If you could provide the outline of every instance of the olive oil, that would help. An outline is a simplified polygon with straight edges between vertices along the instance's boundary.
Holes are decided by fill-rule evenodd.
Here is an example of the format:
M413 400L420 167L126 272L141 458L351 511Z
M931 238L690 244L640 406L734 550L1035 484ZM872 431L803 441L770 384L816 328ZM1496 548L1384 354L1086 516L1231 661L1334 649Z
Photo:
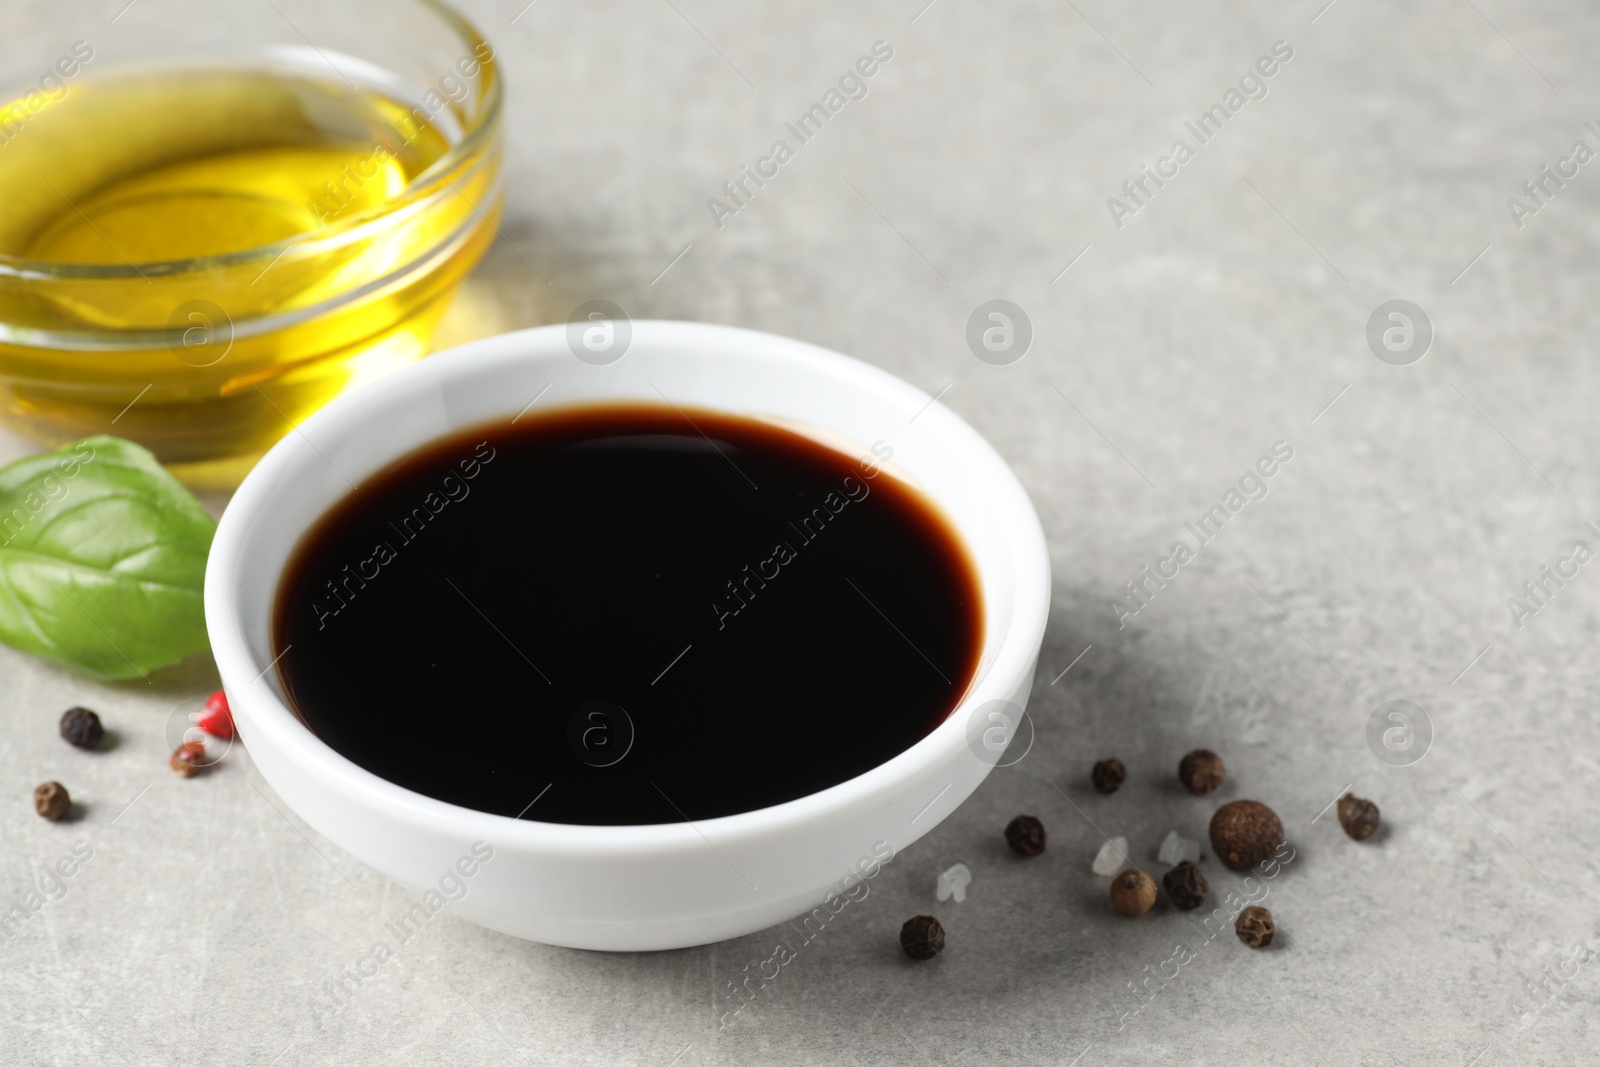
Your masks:
M371 84L355 83L308 59L303 66L140 70L80 79L8 132L0 109L0 336L0 414L47 443L107 430L143 443L193 483L228 484L293 424L341 390L422 355L450 294L493 237L499 160L494 115L474 117L431 92L407 93L398 81L376 72ZM480 96L494 74L485 44L474 67Z

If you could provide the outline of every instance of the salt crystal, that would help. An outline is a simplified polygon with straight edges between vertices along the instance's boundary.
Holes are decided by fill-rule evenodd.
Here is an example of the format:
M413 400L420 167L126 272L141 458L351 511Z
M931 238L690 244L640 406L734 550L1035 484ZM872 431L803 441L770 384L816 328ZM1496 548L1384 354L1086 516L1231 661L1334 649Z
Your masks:
M1119 836L1107 841L1100 849L1093 862L1092 869L1095 874L1108 877L1114 875L1128 865L1128 842L1125 837Z
M1172 866L1184 861L1197 862L1201 856L1198 842L1183 837L1175 831L1170 831L1162 842L1158 854L1158 860L1163 863Z
M972 882L972 874L964 863L956 863L938 876L937 888L937 899L942 902L948 900L953 896L957 903L963 902L966 895L966 887Z

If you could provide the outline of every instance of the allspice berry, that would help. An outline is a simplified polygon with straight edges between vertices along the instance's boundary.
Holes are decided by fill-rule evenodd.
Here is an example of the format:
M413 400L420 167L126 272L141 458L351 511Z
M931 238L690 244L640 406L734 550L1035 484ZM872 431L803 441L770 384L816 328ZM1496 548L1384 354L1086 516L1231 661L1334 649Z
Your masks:
M61 737L77 748L92 750L98 748L104 736L104 729L98 716L94 711L78 706L66 710L59 719L59 730Z
M1126 768L1119 759L1111 758L1096 762L1093 767L1091 777L1094 788L1102 794L1113 794L1125 782L1127 775Z
M59 821L67 815L71 808L71 800L68 791L60 782L48 781L36 787L33 792L34 805L37 813L44 818L51 821Z
M1378 805L1369 800L1347 793L1339 799L1337 807L1339 821L1348 836L1356 840L1364 840L1370 838L1379 827L1380 817Z
M1181 760L1178 772L1179 779L1188 790L1198 796L1212 792L1226 780L1226 769L1220 756L1208 749L1197 749L1186 754Z
M1254 800L1238 800L1222 806L1213 816L1209 830L1214 853L1228 866L1237 870L1248 869L1273 856L1278 846L1284 842L1284 830L1279 817L1266 805Z
M916 960L929 960L943 950L945 939L944 929L935 917L927 915L919 915L908 920L903 924L900 934L900 945L907 955Z
M192 777L205 770L205 747L199 742L184 742L176 748L169 760L169 765L173 771L184 777Z
M1275 933L1275 924L1270 910L1257 906L1248 906L1240 913L1235 922L1235 932L1239 939L1251 948L1262 948L1272 945Z
M1183 910L1191 910L1201 905L1206 897L1209 887L1207 880L1197 865L1192 862L1185 860L1168 870L1164 876L1163 881L1169 900L1176 907Z
M1125 915L1136 916L1145 913L1155 904L1157 897L1157 888L1151 877L1140 869L1130 868L1123 871L1112 880L1110 887L1110 896L1115 907Z
M1047 847L1047 833L1040 820L1033 815L1019 815L1008 824L1004 832L1008 845L1015 851L1024 856L1030 857L1039 856Z

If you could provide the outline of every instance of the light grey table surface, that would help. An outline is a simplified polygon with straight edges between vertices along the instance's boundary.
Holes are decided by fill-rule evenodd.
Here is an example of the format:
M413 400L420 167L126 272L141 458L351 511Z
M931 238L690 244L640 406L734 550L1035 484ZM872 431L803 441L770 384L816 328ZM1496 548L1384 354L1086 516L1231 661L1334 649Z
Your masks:
M794 336L864 358L939 396L995 444L1032 495L1051 543L1055 597L1031 704L1036 745L895 861L724 1031L728 981L772 952L776 930L694 950L610 956L529 944L441 915L329 1014L324 990L367 956L411 897L291 816L238 746L213 775L182 781L165 769L168 715L216 684L208 661L132 685L98 685L1 648L0 907L8 908L80 842L94 854L0 949L0 1061L8 1064L715 1063L1567 1065L1597 1060L1600 926L1600 747L1593 648L1600 633L1600 564L1584 567L1537 612L1514 620L1508 600L1599 522L1595 281L1600 165L1583 166L1519 225L1506 201L1581 140L1600 150L1600 11L1569 0L1517 6L1504 0L1207 0L1151 5L897 0L776 6L700 1L483 0L466 5L500 51L509 85L506 231L450 312L446 340L562 320L584 299L609 298L632 315L726 322ZM1145 864L1169 828L1200 839L1219 800L1263 799L1282 814L1296 857L1266 888L1281 934L1266 952L1205 933L1165 903L1137 921L1115 914L1089 864L1105 833L1126 835ZM1110 601L1279 440L1294 454L1193 561L1120 628ZM879 39L894 58L720 230L705 202L759 157ZM996 297L1022 306L1035 334L1026 358L1005 367L980 362L964 340L969 314ZM1420 305L1437 334L1421 361L1391 366L1368 349L1368 316L1396 297ZM1393 767L1368 747L1368 718L1393 698L1422 706L1434 736L1421 761ZM1280 40L1294 53L1205 145L1186 129ZM1182 138L1198 151L1117 226L1106 202ZM1179 755L1202 744L1224 754L1232 777L1216 798L1190 798L1174 782ZM112 751L85 755L57 739L57 713L77 702L98 708L117 738ZM1325 809L1347 785L1383 806L1382 836L1355 844ZM910 964L896 945L900 922L921 911L940 917L949 943L934 963ZM46 777L69 783L82 816L52 825L31 813L27 792ZM1044 819L1050 850L1029 862L1008 853L1000 829L1019 811ZM1090 764L1115 753L1132 775L1112 798L1088 789ZM937 872L962 860L975 876L965 903L935 901ZM1183 942L1196 958L1134 994ZM1243 882L1207 860L1218 897Z

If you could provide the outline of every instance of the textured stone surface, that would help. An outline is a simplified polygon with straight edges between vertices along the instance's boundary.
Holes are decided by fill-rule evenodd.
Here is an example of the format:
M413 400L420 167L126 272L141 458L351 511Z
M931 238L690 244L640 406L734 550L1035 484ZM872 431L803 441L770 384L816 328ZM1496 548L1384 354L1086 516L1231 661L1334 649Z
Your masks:
M584 299L612 299L634 316L714 320L789 334L863 357L935 393L994 442L1033 495L1052 545L1055 601L1032 703L1035 747L894 863L721 1032L727 982L771 956L781 929L698 950L605 956L522 943L440 915L321 1019L324 985L367 960L411 898L289 817L238 747L214 773L185 782L166 769L168 713L216 684L208 663L122 687L85 682L1 648L0 901L7 908L79 841L94 852L53 900L0 940L0 1061L57 1064L724 1063L1567 1065L1592 1059L1600 963L1572 957L1576 944L1600 947L1596 639L1600 634L1600 564L1591 564L1518 629L1505 602L1600 520L1596 265L1600 170L1589 164L1518 230L1504 200L1592 131L1600 16L1576 2L1316 1L984 3L912 0L764 5L702 0L566 3L478 0L469 5L508 69L509 203L501 240L450 314L449 338L562 320ZM1169 829L1200 840L1217 805L1248 795L1281 814L1295 858L1254 891L1281 926L1272 950L1257 953L1163 902L1137 921L1115 914L1089 864L1106 831L1128 834L1142 866ZM719 232L704 204L880 38L895 46L893 60ZM1105 205L1280 38L1295 57L1119 231ZM1281 439L1294 457L1123 629L1107 605ZM1032 320L1032 350L1009 367L979 362L963 336L972 309L996 297L1017 302ZM1395 297L1425 308L1438 335L1420 363L1393 367L1367 350L1367 317ZM1421 762L1395 767L1368 749L1367 719L1391 698L1425 707L1434 739ZM1172 770L1196 746L1220 752L1230 777L1214 796L1187 796ZM1382 805L1384 827L1367 843L1348 840L1330 807L1347 788ZM106 751L80 752L55 735L59 712L81 702L105 717ZM936 914L949 937L937 960L912 966L896 944L901 923ZM1049 852L1024 862L1000 833L1016 811L1036 812L1051 829ZM81 811L57 825L32 814L28 790L50 777L66 783ZM936 874L959 855L983 890L961 907L933 899ZM1128 765L1129 782L1110 797L1089 787L1090 765L1113 752ZM1208 855L1212 907L1247 887Z

